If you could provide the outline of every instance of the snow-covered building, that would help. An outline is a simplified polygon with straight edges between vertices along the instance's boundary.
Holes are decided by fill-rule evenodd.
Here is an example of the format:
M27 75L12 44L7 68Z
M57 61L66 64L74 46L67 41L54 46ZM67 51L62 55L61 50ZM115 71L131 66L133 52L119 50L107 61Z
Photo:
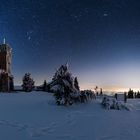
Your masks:
M9 45L5 43L5 38L3 44L0 45L0 91L9 91L13 90L13 77L11 73L11 69L12 53L12 49Z

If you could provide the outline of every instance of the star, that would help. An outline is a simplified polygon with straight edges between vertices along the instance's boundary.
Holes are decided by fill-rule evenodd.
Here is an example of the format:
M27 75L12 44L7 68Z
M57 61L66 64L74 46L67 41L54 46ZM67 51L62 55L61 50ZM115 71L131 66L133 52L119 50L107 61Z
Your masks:
M28 40L31 40L31 36L28 36Z
M103 16L106 17L109 15L106 13L104 13Z

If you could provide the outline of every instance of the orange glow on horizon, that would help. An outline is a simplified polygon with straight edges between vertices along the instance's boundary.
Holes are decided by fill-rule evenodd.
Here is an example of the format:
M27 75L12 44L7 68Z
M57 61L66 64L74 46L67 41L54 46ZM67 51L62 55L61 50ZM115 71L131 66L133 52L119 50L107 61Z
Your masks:
M125 87L111 86L98 86L100 90L101 87L103 90L103 91L112 92L128 92L130 88L135 92L140 91L140 88L132 87ZM87 90L85 89L93 90L95 90L93 89L97 86L95 85L91 85L93 86L89 85L81 85L81 90Z

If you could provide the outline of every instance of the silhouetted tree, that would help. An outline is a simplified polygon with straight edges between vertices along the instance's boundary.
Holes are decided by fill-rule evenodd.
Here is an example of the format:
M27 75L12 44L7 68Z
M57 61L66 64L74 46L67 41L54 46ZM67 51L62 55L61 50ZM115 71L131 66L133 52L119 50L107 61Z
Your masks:
M102 88L100 88L100 95L102 96L103 95Z
M133 90L129 89L128 94L128 98L134 98L134 94Z
M43 87L43 91L47 91L47 84L46 80L44 80Z
M134 98L137 98L137 92L134 92Z
M33 90L34 88L34 83L35 83L31 77L31 74L29 73L25 73L24 77L23 78L23 82L22 86L24 91L29 92Z
M140 92L138 90L137 94L137 98L140 98Z
M76 76L74 80L74 85L77 90L80 90L78 80Z
M124 92L124 101L126 104L127 100L127 94L128 93Z
M14 77L12 75L10 78L10 90L13 91L14 89L14 80L13 82Z

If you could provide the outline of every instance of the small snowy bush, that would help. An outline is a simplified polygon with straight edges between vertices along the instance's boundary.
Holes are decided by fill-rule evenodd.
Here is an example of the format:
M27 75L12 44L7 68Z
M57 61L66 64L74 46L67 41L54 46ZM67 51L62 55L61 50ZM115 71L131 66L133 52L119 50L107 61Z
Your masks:
M114 98L108 97L104 97L101 104L102 104L102 106L106 109L110 110L111 109L120 110L124 109L128 110L130 109L126 107L128 106L124 105L126 104L120 101L118 101Z

